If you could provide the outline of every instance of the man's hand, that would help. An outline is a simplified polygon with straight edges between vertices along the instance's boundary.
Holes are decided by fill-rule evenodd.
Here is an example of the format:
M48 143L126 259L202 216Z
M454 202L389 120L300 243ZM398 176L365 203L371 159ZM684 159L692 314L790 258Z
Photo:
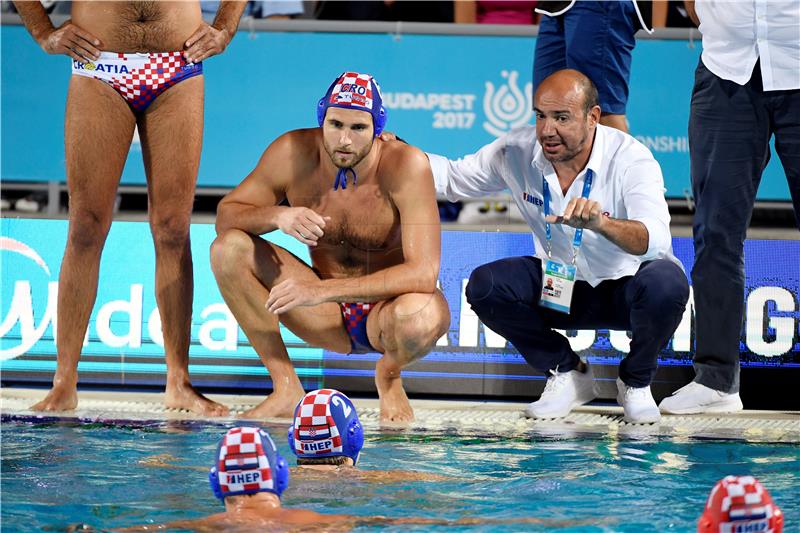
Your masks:
M40 40L39 44L43 50L50 54L64 54L69 56L75 60L82 62L86 62L99 59L101 43L95 36L72 23L71 20L67 20L58 28L54 29L48 34Z
M313 306L324 302L325 301L322 295L322 281L304 281L294 279L290 279L279 283L272 288L265 306L271 312L277 314L281 314L299 306Z
M219 29L204 22L185 43L185 47L184 56L187 62L194 63L198 63L212 56L222 53L233 37L226 29Z
M562 216L550 215L546 216L546 221L550 223L562 224L577 228L584 228L599 231L606 220L602 212L602 208L598 202L581 197L582 198L573 198L567 205Z
M277 223L280 230L309 246L317 246L319 238L323 236L326 223L331 217L322 217L311 209L303 207L297 208L285 208L278 217Z

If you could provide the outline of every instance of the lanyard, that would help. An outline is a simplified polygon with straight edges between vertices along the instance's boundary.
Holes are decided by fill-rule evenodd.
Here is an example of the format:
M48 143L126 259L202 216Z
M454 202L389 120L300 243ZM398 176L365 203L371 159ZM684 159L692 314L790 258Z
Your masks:
M583 228L576 228L573 240L573 256L572 263L575 264L578 252L582 242ZM543 174L544 214L546 218L550 213L550 204L551 196L548 184ZM591 169L587 169L582 193L582 197L588 199L593 180L594 174ZM545 220L545 225L547 245L547 250L548 258L551 257L551 224Z

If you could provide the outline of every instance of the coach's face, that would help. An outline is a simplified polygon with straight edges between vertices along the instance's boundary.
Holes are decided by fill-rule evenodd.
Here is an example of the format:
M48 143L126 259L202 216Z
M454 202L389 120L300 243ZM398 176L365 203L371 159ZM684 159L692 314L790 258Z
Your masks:
M585 97L576 84L549 83L541 85L535 96L536 133L546 159L553 163L569 161L579 155L590 151L594 132L600 116L600 109L597 105L587 112L585 108Z
M323 136L325 149L334 164L340 168L353 168L369 153L373 143L373 119L370 113L360 110L331 107L327 110L323 126Z

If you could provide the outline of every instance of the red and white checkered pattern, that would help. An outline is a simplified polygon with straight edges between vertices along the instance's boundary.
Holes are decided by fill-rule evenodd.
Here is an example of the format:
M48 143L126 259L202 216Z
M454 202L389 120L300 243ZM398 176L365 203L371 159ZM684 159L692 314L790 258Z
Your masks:
M266 489L272 490L274 486L269 460L263 447L261 430L253 427L238 427L232 429L226 434L220 447L217 467L220 487L223 494ZM259 474L258 481L247 483L242 482L243 475L255 473Z
M184 78L202 72L200 64L191 65L192 69L183 68L188 65L181 52L125 54L104 52L96 62L84 64L82 69L78 70L73 69L73 73L92 77L110 84L136 111L142 111L162 92ZM123 65L129 72L120 74L115 73ZM111 72L98 70L98 66L110 68Z
M344 318L347 322L346 326L348 331L358 326L361 321L365 320L374 304L357 302L351 303L342 303L341 306Z
M771 497L764 487L752 476L727 476L718 482L711 491L703 514L699 523L699 531L719 533L737 533L741 531L758 531L762 533L769 533L781 531L783 523L782 513L775 505Z
M329 103L335 105L345 105L364 108L371 113L373 107L372 84L369 82L374 81L370 75L351 72L345 72L339 79L331 92Z
M304 397L295 413L294 434L294 444L297 455L342 453L342 439L331 413L330 404L332 396L339 392L332 389L320 389L309 393ZM315 450L311 452L303 448L302 443L307 443L316 440L320 442L331 440L330 446Z

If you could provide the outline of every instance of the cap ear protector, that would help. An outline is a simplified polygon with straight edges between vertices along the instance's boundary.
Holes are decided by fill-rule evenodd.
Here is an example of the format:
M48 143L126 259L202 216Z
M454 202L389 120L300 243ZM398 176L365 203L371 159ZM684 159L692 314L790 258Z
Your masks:
M215 465L210 469L208 477L210 486L214 496L221 500L228 496L252 494L259 492L271 492L279 497L288 486L289 478L289 468L287 462L278 452L273 441L265 431L252 427L236 427L228 431L218 444Z
M297 405L293 424L288 428L287 438L290 448L298 458L330 457L341 456L350 457L356 465L364 442L363 429L352 401L344 394L333 389L321 389L307 394Z
M387 112L383 105L379 86L372 76L365 74L360 74L352 72L344 72L334 80L326 92L324 97L319 100L316 109L318 126L323 125L328 108L333 107L362 110L371 114L373 118L374 136L379 136L384 129L387 118ZM343 97L339 95L356 93L356 97ZM364 104L359 103L355 100L364 100ZM365 97L358 93L364 93Z

